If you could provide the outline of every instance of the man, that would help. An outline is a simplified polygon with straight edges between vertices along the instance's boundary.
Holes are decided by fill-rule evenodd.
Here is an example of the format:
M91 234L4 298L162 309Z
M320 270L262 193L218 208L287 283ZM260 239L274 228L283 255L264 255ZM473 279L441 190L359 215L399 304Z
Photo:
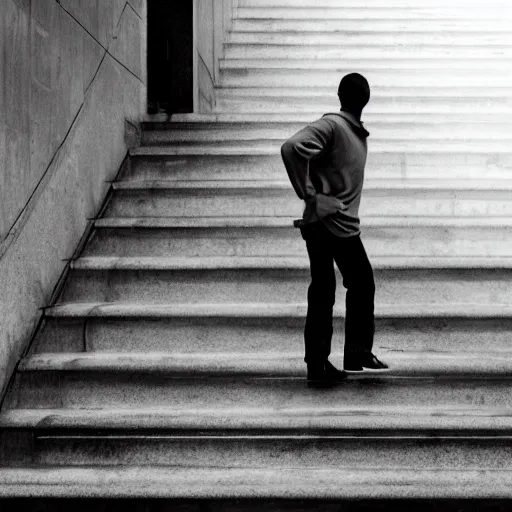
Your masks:
M370 99L370 89L367 81L361 74L353 73L342 78L337 93L341 104L341 112L327 114L297 133L282 145L281 154L290 180L297 194L306 204L302 219L295 222L305 240L310 261L311 281L308 291L308 308L304 334L308 384L334 384L346 377L345 372L338 370L328 360L331 348L336 283L333 261L337 265L343 277L343 285L347 289L346 300L344 367L345 371L361 371L365 368L376 369L388 368L372 352L374 329L374 301L375 289L373 271L360 237L360 223L358 213L362 191L369 133L363 126L361 120L362 111Z

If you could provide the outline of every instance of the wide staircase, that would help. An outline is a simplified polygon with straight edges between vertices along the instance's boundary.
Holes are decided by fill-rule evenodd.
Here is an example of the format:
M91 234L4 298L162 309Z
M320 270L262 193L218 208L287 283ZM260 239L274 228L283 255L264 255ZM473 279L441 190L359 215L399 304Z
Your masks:
M362 500L399 507L400 500L512 499L512 47L509 7L504 3L471 1L451 7L436 1L362 0L239 0L237 16L227 37L215 113L174 116L168 123L145 122L139 147L132 150L83 250L72 265L57 302L46 309L44 324L20 364L0 415L0 496L168 498L190 500L252 500L279 511L275 499L306 500L301 509L321 510L319 503ZM306 388L302 338L309 272L304 243L291 223L303 210L289 183L278 151L283 140L324 112L338 110L336 91L340 77L355 70L365 74L372 88L372 99L363 118L371 135L362 207L362 236L374 268L377 287L375 352L392 367L388 372L354 374L336 388L322 390ZM333 362L342 367L344 289L338 283Z

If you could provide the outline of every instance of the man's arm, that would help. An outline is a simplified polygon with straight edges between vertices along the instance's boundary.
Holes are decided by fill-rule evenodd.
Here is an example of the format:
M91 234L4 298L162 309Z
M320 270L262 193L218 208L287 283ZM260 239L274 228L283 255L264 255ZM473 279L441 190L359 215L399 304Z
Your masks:
M298 197L306 201L315 197L316 193L315 189L308 175L309 160L319 156L328 145L331 139L333 131L332 125L328 120L321 118L298 132L284 143L281 148L281 154L290 180Z

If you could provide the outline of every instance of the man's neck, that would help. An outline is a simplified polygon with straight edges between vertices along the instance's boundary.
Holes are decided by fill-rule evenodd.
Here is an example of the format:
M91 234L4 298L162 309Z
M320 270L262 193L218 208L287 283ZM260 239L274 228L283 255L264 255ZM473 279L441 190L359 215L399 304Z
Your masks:
M356 110L346 109L342 107L341 106L341 111L344 112L346 112L352 115L356 120L360 122L361 120L362 110Z

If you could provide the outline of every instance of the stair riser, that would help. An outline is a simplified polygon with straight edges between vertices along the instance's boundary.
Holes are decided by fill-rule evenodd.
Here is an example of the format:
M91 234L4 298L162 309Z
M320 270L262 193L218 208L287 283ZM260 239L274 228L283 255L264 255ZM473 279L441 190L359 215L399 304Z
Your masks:
M498 58L507 59L512 56L512 49L504 47L481 47L476 45L471 47L456 47L449 44L445 46L401 47L393 46L370 46L362 45L358 47L357 54L360 59L415 59L419 64L424 59L431 59L436 62L441 62L445 60L452 60L456 62L469 57L476 59ZM225 59L232 59L314 59L330 59L342 60L354 58L354 49L341 44L333 45L307 47L299 44L295 46L290 45L284 46L277 43L272 45L256 44L243 44L225 43Z
M143 319L129 318L51 319L33 347L33 352L78 352L85 351L112 352L247 353L301 353L303 349L304 318L248 319L234 318L193 318ZM458 352L477 351L483 354L494 351L510 350L510 340L512 336L512 319L431 319L377 319L374 347L377 354L384 350L411 351L429 351L433 350ZM333 352L343 352L344 320L336 317L334 323Z
M117 191L111 204L104 216L109 217L198 217L233 216L237 217L260 216L301 217L304 206L302 200L298 199L290 185L289 190L278 189L214 190L167 190ZM464 191L412 190L403 188L403 190L366 190L362 196L359 213L362 219L369 216L466 217L507 216L512 215L512 193L503 191Z
M454 469L512 469L511 456L512 449L510 440L446 440L426 439L410 440L397 438L393 439L331 439L327 438L305 439L221 439L193 438L161 439L149 437L145 439L40 439L36 441L35 461L46 466L79 466L146 465L200 467L262 467L266 468L315 467L332 468L347 467L365 469L372 467L391 469L395 467Z
M350 46L354 47L365 46L373 46L377 47L389 45L404 46L420 45L428 47L438 45L466 46L473 47L477 45L481 47L494 46L502 48L510 47L511 43L508 31L488 33L472 34L446 31L442 33L419 32L415 33L370 33L341 33L337 34L298 32L294 33L284 32L251 33L247 32L231 32L228 36L227 42L234 44L271 44L292 45L302 44L307 45L315 45Z
M69 373L63 372L37 372L18 375L18 408L63 408L154 407L159 406L197 408L237 407L247 403L252 407L308 407L331 404L333 396L338 397L343 406L380 406L384 404L391 406L470 406L475 405L506 408L512 406L512 380L479 379L474 381L450 379L410 379L398 378L349 381L327 392L305 389L305 366L303 377L281 379L232 377L234 378L203 378L195 377L173 378L169 375L132 373L86 372Z
M237 11L237 18L318 19L328 18L345 19L350 18L359 19L367 17L373 19L416 19L445 18L468 19L498 18L504 13L508 12L503 2L498 1L485 5L492 8L482 9L482 3L476 2L452 4L449 8L446 3L438 2L423 2L412 7L410 2L400 1L382 1L376 2L372 0L364 2L356 1L344 2L342 9L338 0L281 0L277 3L270 0L265 0L261 2L257 0L243 0ZM325 8L329 9L326 14Z
M371 87L402 87L406 84L410 87L430 87L434 89L440 87L463 87L470 83L477 87L483 87L489 84L490 79L495 87L510 87L512 83L512 75L505 73L493 73L490 78L487 73L479 73L478 69L471 71L457 71L457 73L444 71L438 73L433 70L419 70L415 71L403 70L378 71L356 67L330 71L318 70L289 70L248 68L244 69L225 69L221 71L220 84L224 87L292 87L298 83L302 87L324 86L331 83L335 89L343 75L354 72L362 73L367 79Z
M87 249L87 255L138 256L307 256L304 242L298 229L291 228L236 228L140 229L99 230ZM363 226L363 241L370 258L380 256L445 256L449 257L512 256L512 242L508 228L462 227L422 227L413 225L409 227L377 227Z
M220 88L216 100L215 111L221 113L244 113L248 114L263 113L276 113L281 112L285 114L292 112L311 113L311 120L318 118L326 112L335 112L339 110L339 104L335 94L303 96L280 96L278 89L275 96L263 97L256 92L250 98L237 94L223 93ZM497 96L493 98L442 98L407 98L381 97L373 98L364 113L383 113L396 114L400 112L410 114L438 113L447 115L462 112L466 113L475 109L483 109L495 111L498 116L502 110L512 107L512 99ZM239 93L246 91L243 89L238 89ZM225 89L230 92L235 89Z
M484 59L458 59L455 63L451 60L441 59L421 59L417 58L407 59L394 58L370 59L344 59L342 64L331 59L306 59L299 61L291 59L220 59L220 69L229 71L250 69L261 70L275 70L279 72L293 71L337 72L341 70L356 68L372 74L386 73L414 74L439 73L446 75L452 74L455 68L458 73L474 73L478 72L489 74L490 78L504 74L504 58L493 58L489 56Z
M294 123L265 125L261 123L257 125L247 123L245 124L219 125L219 123L198 125L194 127L175 125L174 129L143 132L142 145L164 145L182 142L242 141L249 140L275 140L284 142L288 138L302 129L307 123L301 123ZM440 139L463 140L470 139L489 140L495 138L503 138L512 125L512 115L509 122L491 122L481 123L475 122L453 123L436 123L434 131L431 123L367 123L372 139L410 139L419 140Z
M396 152L421 154L433 152L438 154L485 153L489 155L509 153L510 143L510 134L506 133L499 137L467 140L454 138L454 139L437 138L433 135L430 139L403 137L405 138L394 138L390 137L380 138L373 137L371 141L371 151L375 153L392 153ZM270 139L248 139L242 142L229 140L211 141L190 141L164 146L142 146L132 150L132 154L136 156L179 156L202 155L219 156L232 155L242 156L251 155L279 155L282 141Z
M309 281L309 270L285 270L256 269L252 270L155 271L147 270L73 271L65 289L60 298L60 302L120 302L142 301L150 303L226 303L230 304L245 303L305 303ZM478 270L438 270L434 269L418 270L387 270L375 269L376 299L377 304L446 304L459 303L482 304L507 304L512 296L512 271ZM344 303L345 290L342 286L342 278L338 276L337 299L340 304Z
M126 180L160 180L164 179L175 180L287 180L287 175L280 155L277 151L273 156L180 156L158 157L132 157L131 169L121 177ZM441 180L440 171L443 179L483 179L510 179L512 175L512 153L494 154L438 154L430 153L420 154L400 152L388 153L377 153L370 149L365 170L366 180L391 178L433 178Z
M345 32L349 33L360 32L393 33L416 32L424 32L441 33L445 31L460 33L476 33L477 38L483 33L492 33L498 31L506 31L508 27L502 22L496 21L492 22L480 20L440 19L429 18L425 19L395 20L377 20L364 18L365 13L361 11L361 19L337 19L324 15L321 20L312 18L301 20L285 18L281 19L246 18L234 19L232 28L233 32L309 32L328 33Z

